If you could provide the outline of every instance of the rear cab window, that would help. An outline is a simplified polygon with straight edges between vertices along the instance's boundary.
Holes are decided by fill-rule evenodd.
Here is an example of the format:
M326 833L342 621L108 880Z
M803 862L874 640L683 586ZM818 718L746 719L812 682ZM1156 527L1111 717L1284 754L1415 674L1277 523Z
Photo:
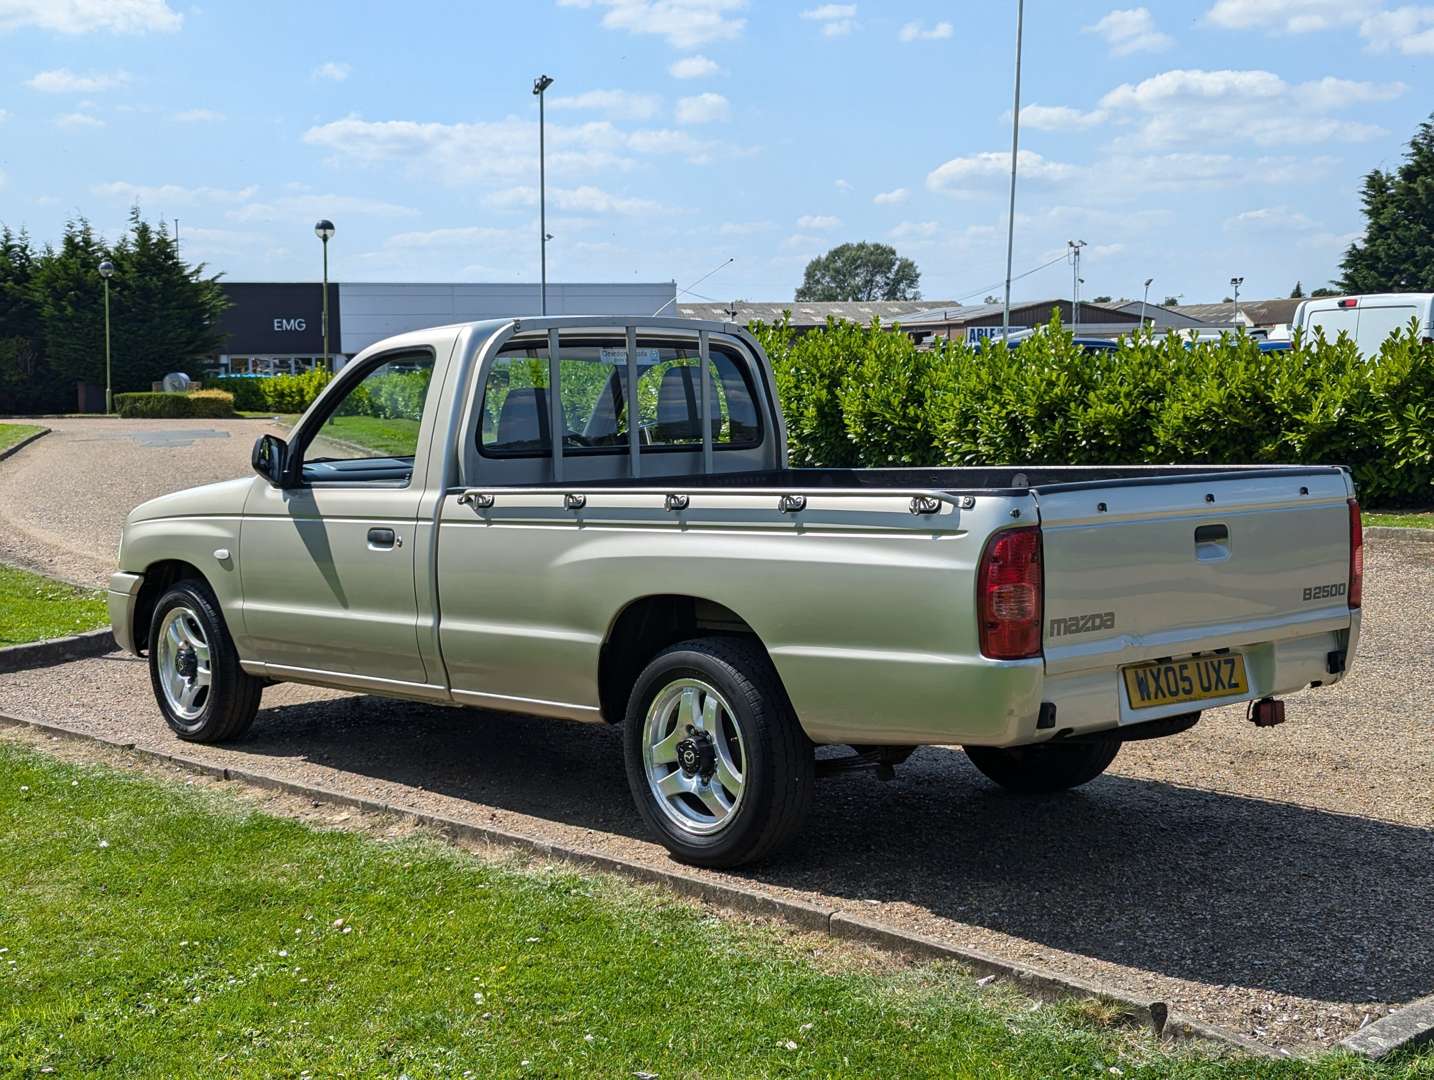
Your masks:
M709 349L705 386L697 342L652 342L638 346L636 394L629 386L626 345L579 339L559 343L558 404L555 417L550 382L551 365L546 341L509 345L495 357L483 386L477 437L479 453L489 457L543 457L552 455L553 427L559 427L563 457L629 453L633 423L637 428L640 453L701 449L704 439L704 395L714 451L760 446L763 432L747 362L715 342Z

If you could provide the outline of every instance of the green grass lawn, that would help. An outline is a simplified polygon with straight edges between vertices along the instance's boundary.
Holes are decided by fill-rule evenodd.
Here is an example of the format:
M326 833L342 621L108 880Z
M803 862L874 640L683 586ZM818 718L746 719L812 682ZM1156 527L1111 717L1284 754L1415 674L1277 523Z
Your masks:
M1313 1078L1434 1076L1434 1065L1414 1059L1383 1068L1334 1055L1312 1064L1198 1057L1193 1051L1161 1049L1090 1003L1040 1006L997 984L982 988L950 965L909 967L817 937L720 917L651 887L520 862L491 863L431 840L323 830L255 811L234 796L103 768L65 764L11 742L0 745L0 1076L68 1076L633 1077L1064 1077Z
M1434 528L1434 510L1419 511L1391 512L1367 511L1362 515L1364 524L1370 526L1386 526L1424 528Z
M40 426L24 424L8 423L0 423L0 452L43 430Z
M109 619L104 599L100 591L81 589L15 568L0 565L0 647L71 635L108 625Z

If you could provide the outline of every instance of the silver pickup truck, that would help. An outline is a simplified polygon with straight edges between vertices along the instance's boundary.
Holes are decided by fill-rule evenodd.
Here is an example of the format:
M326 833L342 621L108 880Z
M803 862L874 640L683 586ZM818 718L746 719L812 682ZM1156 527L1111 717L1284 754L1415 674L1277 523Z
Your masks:
M1198 721L1200 708L1247 702L1250 719L1265 726L1284 719L1280 694L1339 681L1349 669L1359 632L1362 566L1361 519L1348 473L1336 467L1012 467L880 470L790 469L769 360L739 326L681 320L565 317L488 321L408 333L367 348L342 370L284 440L265 435L253 449L254 477L182 491L143 504L129 516L108 597L114 632L123 647L148 656L155 697L170 727L183 739L212 743L239 737L253 722L264 685L287 680L449 705L623 725L627 777L640 814L674 855L698 865L731 866L768 856L800 829L818 775L865 766L886 775L920 744L958 745L991 781L1017 792L1052 792L1088 782L1109 767L1124 741L1176 734Z

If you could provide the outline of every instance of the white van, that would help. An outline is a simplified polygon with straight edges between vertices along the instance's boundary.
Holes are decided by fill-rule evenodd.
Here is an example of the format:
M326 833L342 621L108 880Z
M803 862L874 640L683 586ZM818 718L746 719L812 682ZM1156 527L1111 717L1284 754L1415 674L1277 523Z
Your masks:
M1397 330L1403 330L1417 317L1419 336L1425 340L1434 340L1434 293L1394 293L1343 297L1321 297L1303 301L1296 310L1291 330L1302 330L1308 336L1322 330L1326 339L1332 342L1342 333L1348 334L1365 357L1377 354L1384 341Z

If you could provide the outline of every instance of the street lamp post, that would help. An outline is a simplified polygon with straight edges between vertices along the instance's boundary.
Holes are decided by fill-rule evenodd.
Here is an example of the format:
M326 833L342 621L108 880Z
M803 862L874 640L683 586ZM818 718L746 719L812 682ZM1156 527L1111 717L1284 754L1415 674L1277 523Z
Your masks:
M1145 324L1146 310L1148 302L1148 296L1150 287L1154 279L1151 277L1144 280L1144 291L1141 305L1140 320L1140 324L1143 330Z
M540 171L540 313L546 316L546 245L551 238L546 231L545 216L545 131L544 92L555 81L544 73L534 80L532 93L539 99Z
M1068 241L1068 250L1073 269L1073 310L1072 327L1074 333L1079 331L1080 313L1079 287L1081 282L1080 273L1080 265L1081 251L1087 244L1082 240Z
M321 239L323 247L322 306L323 364L325 371L331 368L329 337L329 320L327 268L327 244L335 232L335 226L327 219L320 219L314 226L315 235Z
M1239 297L1239 290L1244 281L1244 277L1233 277L1229 280L1233 290L1233 299L1234 311L1233 322L1238 330L1240 320Z
M1008 212L1008 238L1003 313L1003 339L1009 343L1010 329L1011 287L1013 267L1014 226L1019 140L1019 124L1021 104L1021 74L1023 23L1023 0L1017 0L1016 44L1011 161Z
M106 258L98 265L98 271L103 280L104 290L105 361L106 376L105 395L105 410L107 415L113 412L113 403L111 365L111 347L109 281L115 270L114 264Z

